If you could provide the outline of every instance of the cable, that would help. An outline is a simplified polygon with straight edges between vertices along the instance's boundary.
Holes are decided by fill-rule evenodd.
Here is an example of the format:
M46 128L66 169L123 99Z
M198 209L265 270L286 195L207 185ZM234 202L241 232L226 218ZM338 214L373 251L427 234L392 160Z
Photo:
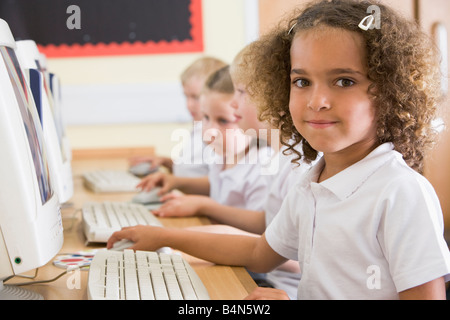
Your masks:
M39 268L36 268L35 270L35 274L30 276L26 275L22 275L20 274L16 275L12 275L4 279L3 282L6 282L11 279L15 277L25 278L29 279L33 279L36 278L39 270Z
M14 275L17 277L29 279L34 279L36 278L38 274L39 268L36 268L35 270L35 274L30 276L26 275ZM13 275L12 277L14 277Z
M69 268L55 277L55 278L47 280L41 280L28 282L20 283L9 284L9 285L14 286L21 286L30 285L34 284L47 283L55 281L60 278L64 275L73 271L78 270L82 268L86 268L90 266L84 266L78 267L80 266L75 266ZM10 279L9 277L8 281Z

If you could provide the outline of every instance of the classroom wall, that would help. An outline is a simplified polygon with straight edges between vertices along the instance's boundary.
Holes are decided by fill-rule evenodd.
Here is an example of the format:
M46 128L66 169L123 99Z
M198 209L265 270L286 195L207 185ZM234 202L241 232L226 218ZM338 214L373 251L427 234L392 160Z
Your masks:
M179 82L179 76L186 66L199 57L202 53L192 53L188 54L173 54L72 58L60 58L48 59L48 68L61 78L64 107L64 119L67 125L67 134L72 148L91 148L153 145L160 154L169 155L172 147L177 143L170 140L170 133L177 128L190 128L190 118L184 107L184 99ZM214 0L202 0L204 43L204 54L218 57L229 63L246 42L246 33L244 12L249 1L237 0L218 1Z

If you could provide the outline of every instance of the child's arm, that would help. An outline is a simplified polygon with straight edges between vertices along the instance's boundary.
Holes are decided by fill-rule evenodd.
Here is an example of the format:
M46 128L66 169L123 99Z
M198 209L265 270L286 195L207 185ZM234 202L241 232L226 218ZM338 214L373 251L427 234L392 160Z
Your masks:
M255 211L238 208L230 206L221 205L209 197L191 195L181 196L171 196L170 194L160 199L163 201L168 200L158 209L153 211L157 216L166 217L203 215L218 223L229 225L248 232L258 234L262 234L265 230L265 219L263 211Z
M191 194L204 195L209 196L210 191L210 187L209 180L207 176L203 177L176 177L176 184L175 188L187 194Z
M148 191L156 187L160 187L161 189L158 195L162 195L174 189L177 189L185 193L198 194L205 195L209 195L209 180L207 176L198 178L180 177L160 172L158 172L149 175L143 178L137 186L137 188L140 188L144 191Z
M264 232L266 227L265 222L265 215L263 211L256 211L238 208L236 207L222 205L214 201L205 201L200 209L198 214L203 215L219 223L226 224L251 233L260 234Z
M413 288L404 291L399 293L399 298L402 300L446 300L445 287L445 282L443 277L441 277Z
M130 249L137 250L146 250L153 251L163 247L170 247L181 251L193 256L218 264L236 266L243 266L254 272L262 273L268 272L287 260L275 252L268 244L263 234L261 237L256 237L241 235L232 235L190 231L190 230L148 226L139 226L123 228L122 230L114 233L108 241L107 248L111 248L115 242L124 239L130 240L135 243Z

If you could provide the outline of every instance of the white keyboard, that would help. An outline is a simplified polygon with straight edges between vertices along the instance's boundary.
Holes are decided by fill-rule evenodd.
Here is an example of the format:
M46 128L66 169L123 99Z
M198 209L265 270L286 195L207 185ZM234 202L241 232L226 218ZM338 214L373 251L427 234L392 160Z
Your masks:
M129 202L90 202L83 204L82 213L84 232L88 242L107 242L112 233L119 230L124 227L138 225L145 225L162 226L161 222L143 205Z
M140 191L135 187L140 183L141 179L130 173L125 171L115 170L95 170L97 171L85 172L83 175L85 186L93 191L98 193L117 192L135 192Z
M180 255L141 251L124 250L123 252L103 250L96 253L90 266L87 286L88 294L88 299L97 300L210 300L209 295L201 280L188 263Z

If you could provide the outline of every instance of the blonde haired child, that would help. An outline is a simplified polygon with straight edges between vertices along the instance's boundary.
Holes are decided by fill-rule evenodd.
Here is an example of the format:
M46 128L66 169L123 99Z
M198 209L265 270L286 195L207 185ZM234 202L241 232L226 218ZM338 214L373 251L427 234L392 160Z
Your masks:
M207 160L203 159L204 147L202 139L202 130L201 125L202 115L199 102L200 94L206 80L212 73L227 65L221 60L213 57L205 56L196 60L185 69L180 76L181 84L183 88L183 93L186 99L186 107L193 120L193 128L189 137L181 141L181 151L175 160L170 157L160 156L144 156L134 157L130 159L130 166L132 167L140 163L146 162L150 163L150 172L160 166L165 167L175 175L180 176L202 176L208 174L208 167Z
M162 195L174 189L190 195L181 196L172 194L162 197L161 201L168 201L158 210L153 213L162 215L169 210L179 215L188 215L195 214L208 204L214 203L241 208L259 210L267 192L267 182L260 173L261 168L258 162L258 156L263 156L267 149L257 150L256 146L251 140L237 125L234 109L231 105L234 89L231 79L228 66L215 71L207 80L201 95L200 102L203 114L203 136L209 142L208 147L214 151L215 155L214 162L210 163L208 176L194 178L177 176L163 173L156 173L144 178L138 186L145 191L151 190L156 186L161 187L160 194Z
M298 299L445 299L445 281L450 280L450 253L442 235L443 229L442 214L438 199L431 185L420 173L423 164L424 146L432 135L431 125L439 99L439 68L429 40L415 24L406 21L386 6L371 1L341 0L310 3L290 24L274 31L256 42L257 48L249 57L259 66L250 90L261 102L263 114L279 125L284 134L284 141L295 151L296 144L301 143L303 152L298 152L298 159L314 160L319 152L324 153L322 157L289 193L277 215L261 237L211 235L207 238L201 233L189 233L184 230L137 227L120 231L112 236L108 246L118 239L127 238L135 242L134 248L152 250L164 246L171 246L188 253L220 264L241 265L258 272L267 272L288 259L298 259L302 273L298 293ZM359 28L361 21L374 21L367 14L368 6L377 5L380 10L380 28ZM287 298L281 291L259 288L247 298Z

